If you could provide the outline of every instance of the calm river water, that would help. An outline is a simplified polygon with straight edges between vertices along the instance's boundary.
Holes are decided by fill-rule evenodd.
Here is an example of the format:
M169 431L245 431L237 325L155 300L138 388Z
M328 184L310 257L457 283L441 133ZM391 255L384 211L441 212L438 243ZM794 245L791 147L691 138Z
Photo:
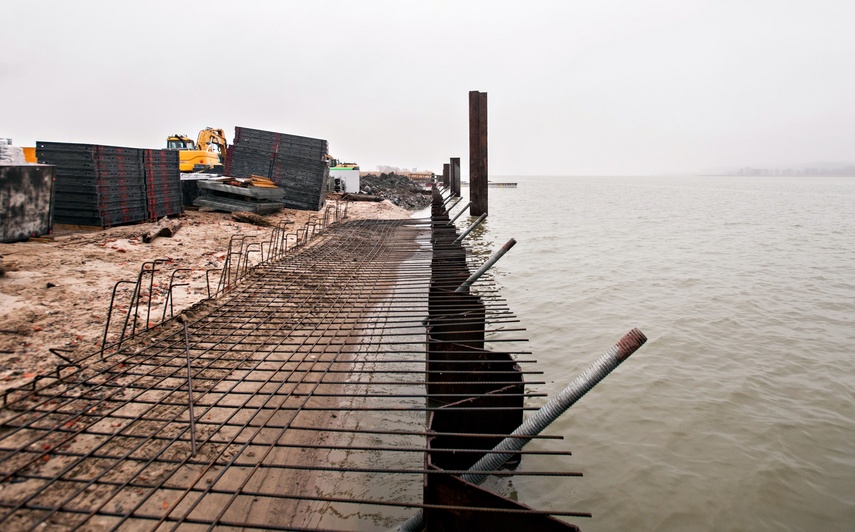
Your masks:
M593 512L593 519L569 519L587 532L626 530L855 530L855 178L605 177L495 177L496 181L518 181L517 189L489 188L490 215L472 245L493 250L513 236L519 243L493 268L504 297L527 330L529 345L548 384L538 390L554 395L633 326L647 334L650 341L554 424L549 432L566 436L560 446L574 452L567 464L585 476L555 483L518 477L500 488L539 508ZM523 465L551 470L549 462Z

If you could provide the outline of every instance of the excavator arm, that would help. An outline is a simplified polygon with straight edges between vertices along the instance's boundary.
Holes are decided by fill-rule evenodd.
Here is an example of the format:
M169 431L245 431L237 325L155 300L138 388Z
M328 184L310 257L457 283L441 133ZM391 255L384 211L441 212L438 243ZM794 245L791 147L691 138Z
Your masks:
M191 138L178 134L167 137L167 149L179 150L179 168L181 172L205 172L222 173L222 169L227 145L225 134L223 130L209 127L199 132L196 144Z
M225 156L227 146L227 142L224 130L207 127L199 132L197 140L197 149L218 152L221 160L222 161Z

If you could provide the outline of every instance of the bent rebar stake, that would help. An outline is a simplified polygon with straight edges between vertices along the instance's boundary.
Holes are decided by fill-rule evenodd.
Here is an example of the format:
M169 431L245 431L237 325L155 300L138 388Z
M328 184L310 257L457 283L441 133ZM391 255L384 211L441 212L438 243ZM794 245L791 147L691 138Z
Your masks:
M192 377L191 362L189 348L189 342L188 325L186 319L182 319L184 329L185 349L187 368L188 396L188 409L191 440L191 455L196 456L196 440L195 421L193 400Z
M513 455L509 451L519 451L529 441L528 437L536 436L568 409L646 342L647 338L639 329L633 328L558 394L531 416L521 425L464 473L460 478L467 482L478 485L488 477L482 471L496 471ZM395 531L410 532L423 530L425 524L422 510L398 527Z

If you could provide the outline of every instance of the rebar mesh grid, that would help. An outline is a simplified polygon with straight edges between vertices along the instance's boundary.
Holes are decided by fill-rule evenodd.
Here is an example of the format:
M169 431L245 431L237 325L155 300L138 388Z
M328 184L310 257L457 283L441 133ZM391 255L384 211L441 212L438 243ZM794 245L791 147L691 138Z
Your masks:
M426 417L440 406L434 401L455 402L456 394L428 398L425 334L432 258L443 251L432 249L430 219L335 223L316 243L259 266L238 286L220 299L210 300L132 339L102 360L95 356L50 384L11 399L3 412L0 442L0 521L11 530L30 530L46 525L51 528L192 530L234 526L249 529L367 529L392 527L422 507L423 477L463 472L425 467L426 436ZM515 319L488 278L478 284L486 308L487 342L496 344L529 368ZM494 475L575 476L579 473L541 469L536 472L497 470ZM558 516L586 516L581 512L530 511ZM440 435L457 438L484 437L464 432ZM560 451L523 451L532 455L570 454ZM471 453L465 447L433 453ZM465 364L470 353L462 351L455 363ZM505 370L491 370L500 385ZM490 380L491 375L479 375L478 385ZM457 374L454 385L467 382Z

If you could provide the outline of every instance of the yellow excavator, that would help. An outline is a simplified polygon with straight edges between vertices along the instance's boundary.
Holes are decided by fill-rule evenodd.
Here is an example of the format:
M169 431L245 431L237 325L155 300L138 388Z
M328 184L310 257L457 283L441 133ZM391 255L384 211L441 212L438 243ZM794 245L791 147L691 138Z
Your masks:
M335 158L328 153L326 156L330 169L343 170L359 170L359 167L357 163L349 163L341 161Z
M167 137L167 149L179 150L179 167L181 172L201 172L222 174L227 142L223 129L216 129L208 127L200 131L195 142L185 135L177 134Z

